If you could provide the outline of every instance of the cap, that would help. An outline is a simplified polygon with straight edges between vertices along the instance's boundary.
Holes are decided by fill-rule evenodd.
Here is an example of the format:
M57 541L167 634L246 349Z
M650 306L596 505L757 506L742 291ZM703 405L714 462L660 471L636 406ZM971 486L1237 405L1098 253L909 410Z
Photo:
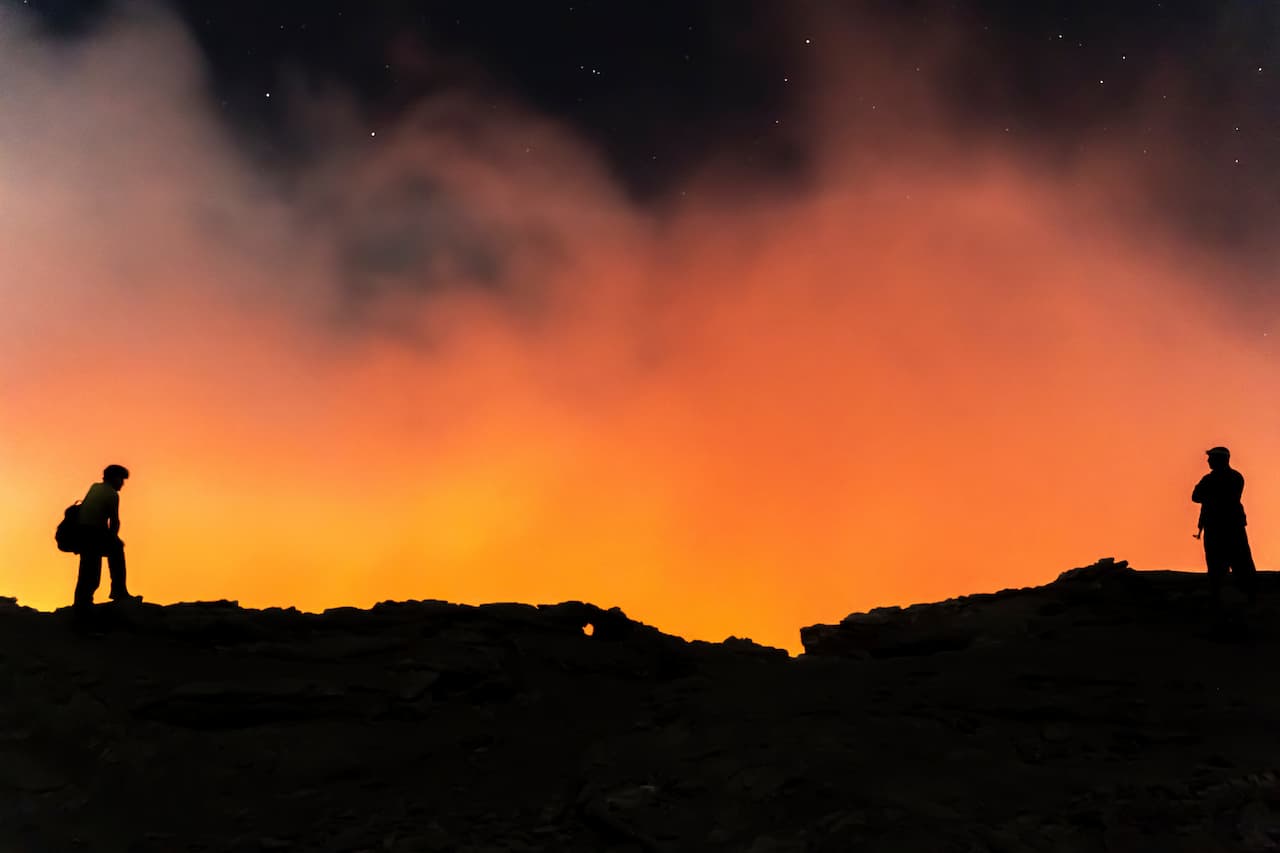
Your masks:
M1219 455L1227 457L1230 457L1230 452L1228 448L1221 446L1216 446L1207 450L1206 454L1211 456L1215 455Z

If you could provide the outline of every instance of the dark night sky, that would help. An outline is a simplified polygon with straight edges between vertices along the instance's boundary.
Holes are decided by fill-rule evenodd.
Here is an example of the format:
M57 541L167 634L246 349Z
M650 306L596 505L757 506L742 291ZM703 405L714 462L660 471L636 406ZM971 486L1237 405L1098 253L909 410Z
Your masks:
M1115 133L1132 151L1162 157L1157 203L1202 236L1246 244L1277 209L1272 173L1280 160L1280 5L1258 0L1159 2L1017 2L990 0L857 3L785 3L760 0L507 2L276 2L172 0L208 58L212 84L229 122L252 149L284 166L303 152L280 87L285 78L355 92L372 128L392 119L418 97L450 84L464 66L473 86L478 72L487 84L571 125L599 147L637 200L658 198L709 157L729 154L782 181L804 173L805 145L793 130L817 71L801 54L803 37L823 38L814 10L865 22L871 16L902 36L903 54L943 30L964 46L946 60L943 103L957 130L1017 134L1022 145L1064 157L1099 134ZM60 37L84 37L112 6L105 0L30 0ZM1141 127L1117 128L1138 111L1144 116ZM918 60L901 55L904 74ZM448 63L422 61L425 56L450 57Z

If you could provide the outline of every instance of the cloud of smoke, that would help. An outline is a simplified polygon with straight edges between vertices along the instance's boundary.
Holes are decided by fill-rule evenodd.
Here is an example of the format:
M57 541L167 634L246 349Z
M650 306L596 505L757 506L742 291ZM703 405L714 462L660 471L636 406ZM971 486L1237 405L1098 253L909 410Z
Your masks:
M1246 508L1265 521L1280 505L1264 463L1280 457L1266 393L1272 341L1233 311L1210 298L1217 281L1249 273L1179 246L1145 222L1124 158L1102 149L1062 171L1007 143L948 132L927 81L833 63L812 114L813 171L802 193L745 192L741 168L713 167L658 213L630 206L593 152L566 130L511 103L459 93L430 99L371 139L336 95L302 103L316 152L286 192L243 160L215 115L193 44L173 20L136 10L77 47L40 41L11 10L0 14L0 351L0 513L0 582L27 603L50 608L68 600L75 569L50 543L55 516L108 461L134 469L121 505L135 588L157 601L218 597L312 608L417 596L466 601L591 599L689 637L716 639L734 633L795 649L800 626L862 608L1042 582L1061 570L1112 552L1146 568L1198 566L1190 491L1208 445L1231 443L1249 480ZM1265 523L1254 530L1255 551L1266 568L1274 539Z

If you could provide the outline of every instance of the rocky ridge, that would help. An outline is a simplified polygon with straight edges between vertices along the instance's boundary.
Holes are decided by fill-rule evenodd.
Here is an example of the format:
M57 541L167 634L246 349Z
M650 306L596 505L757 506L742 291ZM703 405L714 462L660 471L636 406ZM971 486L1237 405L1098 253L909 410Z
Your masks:
M839 624L802 628L805 654L797 658L744 640L688 642L590 604L464 606L433 601L385 603L368 610L247 610L231 602L101 607L95 631L75 633L66 612L46 614L0 599L0 853L78 851L733 851L785 853L804 851L1223 851L1280 849L1280 747L1271 734L1280 711L1280 691L1267 676L1280 644L1280 584L1264 572L1258 606L1221 608L1208 600L1203 575L1136 571L1106 559L1043 586L851 615Z

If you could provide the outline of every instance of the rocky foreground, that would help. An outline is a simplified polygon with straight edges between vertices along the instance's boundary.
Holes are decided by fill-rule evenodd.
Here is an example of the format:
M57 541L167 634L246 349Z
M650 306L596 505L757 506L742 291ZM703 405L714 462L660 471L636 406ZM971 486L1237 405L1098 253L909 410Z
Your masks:
M1137 571L1106 560L1039 587L851 616L839 625L804 628L800 658L744 641L689 643L588 604L466 606L435 602L386 603L367 611L244 610L229 602L100 608L98 630L75 633L68 617L0 603L0 853L95 851L741 851L752 853L816 851L1188 851L1280 850L1280 682L1274 676L1280 644L1280 581L1263 573L1260 604L1250 610L1213 607L1202 575Z

